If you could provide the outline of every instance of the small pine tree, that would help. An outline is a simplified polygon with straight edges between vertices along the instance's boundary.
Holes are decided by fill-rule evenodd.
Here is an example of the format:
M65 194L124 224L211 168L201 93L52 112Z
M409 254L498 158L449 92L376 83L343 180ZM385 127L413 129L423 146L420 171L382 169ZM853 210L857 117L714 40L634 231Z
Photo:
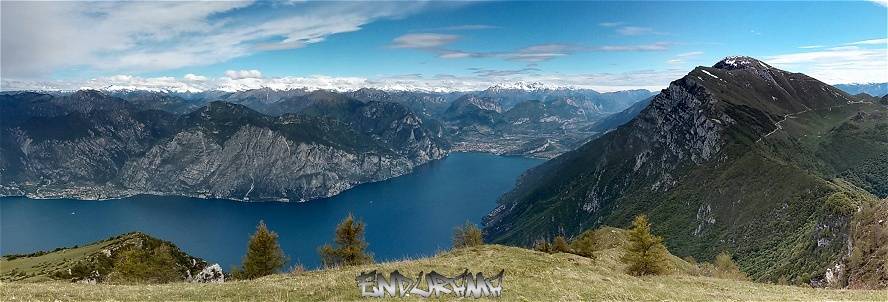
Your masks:
M620 260L627 265L627 273L638 276L651 274L656 275L662 274L666 272L668 268L667 248L662 244L663 238L650 234L650 225L645 215L640 215L635 217L631 228L628 233L629 244L624 254Z
M593 259L595 259L594 252L596 248L597 242L594 231L587 231L583 233L571 243L571 247L575 254Z
M277 272L282 269L286 262L286 257L283 252L278 243L278 235L268 229L264 221L260 221L255 232L251 237L248 245L246 254L243 260L242 269L237 271L237 278L242 279L252 279L272 274Z
M352 214L349 214L337 227L334 240L336 245L335 247L327 244L319 248L322 264L326 267L332 267L368 264L373 262L372 256L365 251L368 245L364 239L364 235L365 223L355 220Z
M571 253L573 252L568 243L565 237L561 235L559 235L554 238L552 245L552 252L555 253Z
M456 228L454 232L453 243L453 248L456 249L467 247L479 246L483 244L483 238L482 231L474 224L468 221L466 221L464 225Z

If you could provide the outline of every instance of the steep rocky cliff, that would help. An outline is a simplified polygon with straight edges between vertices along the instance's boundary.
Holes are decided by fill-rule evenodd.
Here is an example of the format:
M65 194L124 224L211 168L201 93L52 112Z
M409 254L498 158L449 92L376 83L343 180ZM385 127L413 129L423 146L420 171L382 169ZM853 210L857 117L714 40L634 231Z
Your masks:
M855 207L878 200L857 186L881 187L888 179L868 177L881 169L888 155L888 123L885 107L855 100L845 93L805 75L783 71L748 57L730 57L710 67L698 67L653 98L645 109L630 122L576 149L539 166L523 175L515 189L502 197L497 208L485 218L485 232L491 241L527 244L537 238L561 234L571 236L601 224L624 226L637 214L646 213L654 223L654 231L664 235L671 251L707 260L726 248L737 255L741 267L756 279L775 280L781 277L798 282L825 283L828 269L847 260L849 225ZM841 139L853 140L857 148L842 144ZM840 134L844 127L855 131Z
M25 195L33 197L64 197L100 199L142 194L179 195L254 200L302 200L331 196L361 183L383 180L410 172L414 167L447 155L447 146L412 113L396 104L382 111L398 113L386 115L370 106L361 110L335 116L286 114L276 117L267 116L243 106L222 102L213 102L191 113L179 116L161 111L143 111L125 101L92 90L61 97L28 93L2 96L0 115L18 117L4 120L0 128L0 191L5 195Z

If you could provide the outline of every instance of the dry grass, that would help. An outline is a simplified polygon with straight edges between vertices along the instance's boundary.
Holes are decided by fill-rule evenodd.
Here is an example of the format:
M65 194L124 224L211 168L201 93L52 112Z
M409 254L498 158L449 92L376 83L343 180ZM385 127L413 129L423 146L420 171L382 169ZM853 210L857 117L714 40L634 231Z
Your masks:
M460 273L465 269L493 274L502 269L506 269L502 301L659 300L700 301L803 301L850 300L887 301L887 291L832 290L785 286L691 276L682 272L682 265L676 265L676 271L672 275L636 278L622 273L623 265L619 262L620 248L610 248L596 252L597 259L594 263L587 258L569 254L547 254L519 248L494 245L487 245L442 253L435 257L355 267L270 276L250 281L229 282L221 284L109 285L92 285L57 282L23 283L0 283L0 295L3 301L84 301L89 300L116 301L241 301L250 300L273 301L336 301L361 299L354 278L361 271L378 270L388 272L397 269L409 277L421 271L428 272L434 270L447 275Z
M111 240L109 241L103 241L75 248L70 248L59 251L53 252L37 257L21 257L11 261L4 259L0 260L0 281L8 281L12 280L33 282L51 280L48 275L59 270L65 270L71 267L79 260L99 253L108 246L116 243L120 240Z

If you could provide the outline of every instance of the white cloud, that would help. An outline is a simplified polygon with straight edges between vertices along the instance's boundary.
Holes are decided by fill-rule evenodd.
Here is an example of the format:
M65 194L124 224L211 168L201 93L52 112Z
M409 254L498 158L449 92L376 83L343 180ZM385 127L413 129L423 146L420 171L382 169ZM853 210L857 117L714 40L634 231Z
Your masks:
M615 28L615 32L621 35L627 36L650 35L663 35L666 33L656 31L652 28L648 27L634 26L630 26L623 22L603 22L598 24L599 26L604 27L611 28Z
M609 45L589 47L578 45L553 43L551 44L538 44L510 51L488 52L476 52L446 49L438 47L426 47L420 48L427 51L431 51L437 53L439 58L446 59L481 58L498 58L506 60L532 63L536 63L570 55L581 52L628 52L651 51L661 51L668 50L671 43L663 42L648 44L622 45Z
M359 30L366 24L380 19L401 17L423 9L429 3L402 3L384 2L371 5L350 2L302 3L293 4L297 9L281 10L272 17L265 19L250 18L237 14L238 10L251 5L252 1L120 2L25 2L3 1L1 13L2 78L23 78L44 76L65 68L80 67L101 70L139 72L162 70L216 63L251 54L258 51L296 48L323 41L331 35Z
M869 1L885 7L888 7L888 0L869 0Z
M674 56L674 58L666 61L669 64L677 65L678 64L682 64L686 63L688 59L702 55L705 52L699 51L693 51L691 52L681 53Z
M704 52L700 51L693 51L691 52L682 53L675 56L678 57L684 58L698 56L704 54Z
M617 29L616 32L622 35L639 35L650 34L654 33L654 29L647 27L626 26Z
M464 25L459 25L440 27L432 28L428 28L421 31L462 31L477 30L494 29L501 28L498 26L483 24L466 24Z
M399 48L433 49L441 47L457 40L460 36L449 34L423 33L415 33L411 34L407 34L394 38L390 47Z
M844 46L815 51L784 54L767 57L764 61L776 67L797 72L802 72L827 83L833 84L844 83L888 82L888 48L863 48L856 46Z
M813 49L825 47L822 45L807 45L805 46L801 46L798 48L805 49Z
M631 89L644 89L655 90L665 88L669 82L684 75L688 71L680 69L656 70L643 70L620 73L556 74L545 73L535 67L511 70L475 69L470 75L455 75L441 74L428 76L420 74L381 76L377 78L349 77L335 77L319 75L301 77L239 78L222 77L203 81L192 81L185 77L179 79L172 77L145 78L128 75L119 75L80 81L35 81L3 79L0 86L4 90L72 90L88 88L109 90L134 89L157 91L194 92L210 90L237 91L267 87L280 90L291 89L325 89L341 91L348 91L364 88L374 88L390 90L420 90L441 92L482 90L499 83L530 82L540 82L552 86L593 89L604 92Z
M609 45L601 46L594 49L597 50L602 51L617 52L623 52L628 51L632 52L637 51L663 51L668 49L671 43L665 42L658 42L650 44L626 45Z
M228 70L224 73L227 78L236 80L239 79L260 78L263 76L259 70L252 69L254 70Z
M111 76L78 81L66 80L41 81L21 80L13 80L3 79L0 87L4 90L66 90L89 89L116 90L138 90L161 91L196 92L212 89L216 86L201 82L190 81L187 79L181 80L174 77L154 77L146 78L129 75L115 75Z
M439 58L448 59L452 59L467 58L475 56L472 53L459 51L453 51L445 50L447 51L443 51L439 54Z
M848 45L884 45L888 44L888 38L882 38L880 39L874 39L859 41L845 44Z
M208 78L204 76L197 75L189 73L190 74L186 74L183 78L188 81L201 82L207 81Z
M498 56L508 60L531 62L539 62L569 55L579 50L580 48L576 46L564 44L542 44L538 45L535 45L520 49L516 51L498 54Z
M598 24L601 26L604 27L616 27L621 25L625 23L622 22L603 22Z

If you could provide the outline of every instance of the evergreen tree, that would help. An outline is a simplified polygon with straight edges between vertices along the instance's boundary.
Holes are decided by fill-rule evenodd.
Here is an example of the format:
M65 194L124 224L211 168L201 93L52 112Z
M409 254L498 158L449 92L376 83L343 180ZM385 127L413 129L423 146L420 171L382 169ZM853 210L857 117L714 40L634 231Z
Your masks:
M352 214L349 214L337 227L334 240L335 246L327 244L319 248L322 264L326 267L348 266L355 265L368 264L373 262L372 256L365 251L368 245L364 239L364 235L365 223L355 220Z
M468 221L466 221L464 225L455 229L453 240L453 248L457 249L460 248L478 246L483 244L483 238L482 231L474 224Z
M267 228L264 221L260 221L257 227L256 232L252 235L248 244L247 252L243 260L242 268L235 277L242 279L252 279L272 274L277 272L282 269L286 262L286 257L283 252L278 243L278 235Z
M662 242L663 238L650 234L650 225L645 215L640 215L635 217L631 228L628 233L629 245L621 259L623 263L627 264L627 273L638 276L645 275L657 275L665 273L668 268L667 250Z

